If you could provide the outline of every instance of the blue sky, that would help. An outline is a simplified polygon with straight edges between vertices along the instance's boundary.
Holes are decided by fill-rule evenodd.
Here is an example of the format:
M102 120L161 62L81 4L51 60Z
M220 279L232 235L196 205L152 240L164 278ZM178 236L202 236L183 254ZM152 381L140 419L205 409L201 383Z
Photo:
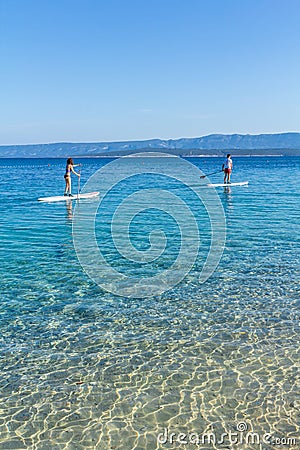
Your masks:
M0 83L1 94L0 125L0 145L55 142L82 142L166 138L193 137L214 133L268 133L290 131L299 131L300 105L300 2L295 0L56 0L0 0L0 56L1 60Z

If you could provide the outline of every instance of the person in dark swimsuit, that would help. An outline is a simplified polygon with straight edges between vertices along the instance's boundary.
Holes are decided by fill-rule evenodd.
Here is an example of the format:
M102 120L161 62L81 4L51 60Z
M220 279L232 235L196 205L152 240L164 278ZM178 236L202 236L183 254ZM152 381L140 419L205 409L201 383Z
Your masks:
M71 172L80 177L80 174L76 172L75 173L74 167L81 166L81 164L74 165L72 158L68 158L66 166L66 171L64 177L66 185L65 186L65 190L64 195L67 196L72 196L71 191Z

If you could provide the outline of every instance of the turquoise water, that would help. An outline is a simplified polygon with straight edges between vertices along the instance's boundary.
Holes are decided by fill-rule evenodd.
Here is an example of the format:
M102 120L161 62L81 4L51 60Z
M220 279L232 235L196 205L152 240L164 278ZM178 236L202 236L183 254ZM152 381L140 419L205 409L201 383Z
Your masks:
M299 383L299 297L300 203L299 173L300 157L234 158L235 168L232 181L249 180L249 187L217 189L226 217L226 245L218 268L203 285L198 278L212 236L206 226L208 215L185 188L167 180L163 188L188 196L188 202L202 228L201 241L203 245L192 270L177 286L161 295L150 298L129 298L117 296L103 290L87 276L76 257L72 235L75 202L43 204L37 202L37 197L62 194L65 160L1 160L0 247L2 270L1 282L0 449L84 449L229 448L250 449L261 448L255 444L209 444L157 443L157 437L165 428L174 433L203 433L213 429L218 439L223 432L235 431L241 422L262 437L265 432L279 438L297 438L300 446L299 425L300 396ZM163 263L143 265L142 270L154 274L171 261L179 247L177 224L172 218L158 215L151 210L144 221L138 217L131 230L134 245L140 249L147 248L149 231L156 222L163 222L169 242ZM114 202L108 202L106 214L97 216L97 238L111 264L136 275L140 266L118 257L106 234ZM82 186L95 171L109 161L105 159L83 159ZM217 170L222 162L219 158L195 158L189 160L207 173ZM124 186L113 193L116 202L124 197ZM222 182L222 173L209 177L212 182ZM151 178L151 186L161 186L162 180ZM279 448L269 440L262 448ZM145 181L137 180L142 188ZM139 164L138 158L130 164ZM72 192L76 192L76 179Z

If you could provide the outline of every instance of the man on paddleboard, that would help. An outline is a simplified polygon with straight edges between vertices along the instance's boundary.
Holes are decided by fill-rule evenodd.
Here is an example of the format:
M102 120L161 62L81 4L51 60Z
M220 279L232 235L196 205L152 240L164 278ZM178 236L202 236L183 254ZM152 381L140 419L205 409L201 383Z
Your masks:
M231 154L227 154L227 157L223 165L222 166L222 171L224 171L224 184L231 184L230 179L233 165L231 157Z

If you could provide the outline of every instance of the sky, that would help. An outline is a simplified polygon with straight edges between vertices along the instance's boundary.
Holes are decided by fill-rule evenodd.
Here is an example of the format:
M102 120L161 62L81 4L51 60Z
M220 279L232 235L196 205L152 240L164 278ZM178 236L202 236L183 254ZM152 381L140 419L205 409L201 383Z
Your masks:
M34 0L0 0L0 145L58 142L93 142L194 137L217 133L229 134L233 133L252 134L300 131L300 0Z

